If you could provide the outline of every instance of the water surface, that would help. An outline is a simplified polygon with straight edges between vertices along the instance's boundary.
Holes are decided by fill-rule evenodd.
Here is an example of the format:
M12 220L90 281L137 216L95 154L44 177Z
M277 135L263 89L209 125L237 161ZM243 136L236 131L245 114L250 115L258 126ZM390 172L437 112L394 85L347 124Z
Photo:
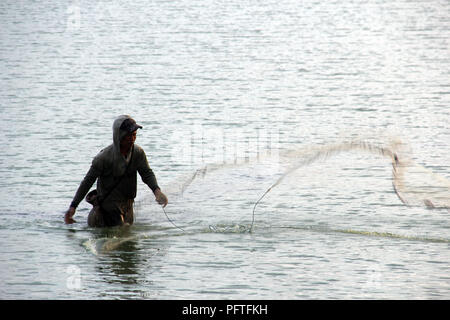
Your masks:
M396 136L409 145L411 159L449 179L449 143L450 4L446 1L258 1L177 1L92 2L88 1L2 1L0 5L0 141L3 151L0 155L0 299L449 299L450 232L448 210L404 206L392 188L391 164L383 158L351 151L298 169L270 192L257 207L253 232L249 233L254 202L275 182L289 165L278 158L278 151L325 145L355 136L383 141ZM112 121L120 114L131 114L143 127L136 141L145 149L163 190L175 190L204 165L226 162L230 165L195 178L182 195L171 193L167 214L184 232L169 222L149 191L139 180L135 225L125 230L95 230L85 226L89 205L84 202L77 209L76 225L65 225L62 218L95 153L112 142ZM267 157L257 160L258 151L269 150Z

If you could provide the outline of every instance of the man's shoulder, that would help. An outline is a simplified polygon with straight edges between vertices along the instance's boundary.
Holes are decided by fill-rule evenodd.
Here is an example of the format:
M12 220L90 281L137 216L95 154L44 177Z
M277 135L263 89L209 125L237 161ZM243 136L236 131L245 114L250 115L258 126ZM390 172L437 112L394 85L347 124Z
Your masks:
M136 163L140 163L140 164L147 161L147 156L144 150L141 146L134 144L134 151L133 156L136 162Z
M143 148L136 144L134 144L134 153L138 155L145 155L145 152Z

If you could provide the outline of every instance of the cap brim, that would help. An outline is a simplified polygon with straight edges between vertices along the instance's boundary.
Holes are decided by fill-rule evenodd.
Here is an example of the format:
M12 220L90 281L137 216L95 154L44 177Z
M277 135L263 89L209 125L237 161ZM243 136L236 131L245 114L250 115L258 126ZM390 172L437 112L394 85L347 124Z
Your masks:
M132 124L134 125L130 128L130 132L133 132L137 130L138 129L142 129L143 127L137 124Z

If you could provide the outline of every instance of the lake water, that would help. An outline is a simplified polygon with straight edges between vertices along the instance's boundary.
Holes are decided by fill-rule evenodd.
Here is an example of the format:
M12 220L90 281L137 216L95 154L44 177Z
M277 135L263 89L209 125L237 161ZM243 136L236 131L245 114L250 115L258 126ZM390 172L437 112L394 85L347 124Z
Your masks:
M0 142L3 151L0 156L0 299L450 299L450 211L402 204L392 185L392 165L386 158L362 152L343 152L298 168L271 190L255 208L252 232L253 209L257 200L287 169L293 160L283 156L286 150L308 150L358 137L382 144L400 138L408 147L409 158L449 180L450 102L450 3L446 1L349 1L280 0L276 1L86 1L1 1L0 5ZM112 142L112 122L119 114L130 114L141 124L136 143L144 148L160 185L168 195L167 218L150 191L139 179L135 224L129 228L91 229L85 223L90 207L84 200L77 209L75 225L64 225L63 216L94 155Z

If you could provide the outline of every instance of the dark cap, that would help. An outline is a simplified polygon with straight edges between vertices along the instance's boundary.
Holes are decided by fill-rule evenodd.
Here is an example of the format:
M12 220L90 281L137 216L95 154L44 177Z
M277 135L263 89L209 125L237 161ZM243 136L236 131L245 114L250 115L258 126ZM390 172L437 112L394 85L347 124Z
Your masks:
M143 127L137 124L135 120L131 118L127 118L129 119L124 120L120 127L120 130L123 130L129 133L136 131L138 129L142 129Z

